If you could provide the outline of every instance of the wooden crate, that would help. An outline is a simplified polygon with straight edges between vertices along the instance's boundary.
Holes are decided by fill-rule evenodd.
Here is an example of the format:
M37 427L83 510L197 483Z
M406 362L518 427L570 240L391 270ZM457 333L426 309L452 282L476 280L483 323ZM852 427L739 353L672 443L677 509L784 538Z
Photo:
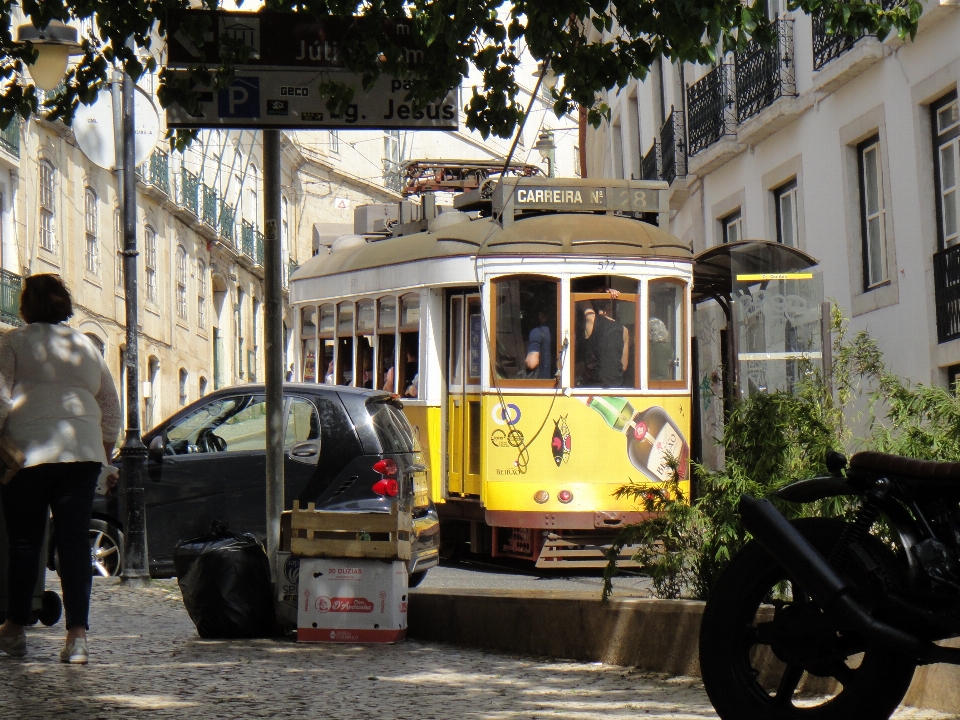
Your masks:
M360 513L317 511L313 502L308 504L304 511L295 500L291 515L290 550L293 555L305 557L354 558L369 558L409 560L411 555L412 517L410 513L400 512L396 504L390 513ZM387 539L362 539L366 535L386 535Z

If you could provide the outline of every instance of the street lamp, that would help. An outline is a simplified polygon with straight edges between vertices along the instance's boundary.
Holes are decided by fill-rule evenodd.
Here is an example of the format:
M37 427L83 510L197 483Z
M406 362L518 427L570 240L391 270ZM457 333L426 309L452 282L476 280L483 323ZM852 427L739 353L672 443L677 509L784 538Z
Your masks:
M554 133L550 130L543 130L540 134L537 141L534 145L534 147L548 164L548 177L552 178L555 177L555 155L556 145L554 139Z
M122 579L128 584L140 584L149 580L144 495L145 466L148 452L142 441L139 415L138 302L137 292L136 205L134 102L134 80L123 72L120 91L121 103L114 101L114 135L123 231L124 288L126 315L126 344L125 361L127 373L127 412L125 438L120 450L122 501L125 511L123 568ZM76 29L53 19L41 30L28 23L18 27L18 42L30 42L38 51L36 62L27 65L32 78L39 89L50 91L58 86L66 72L69 55L81 54Z
M51 20L45 28L39 29L31 24L19 25L17 32L18 43L31 43L38 51L37 57L34 63L27 66L31 77L38 88L45 91L55 90L65 75L69 56L81 54L82 50L77 41L78 37L77 30L58 20Z
M537 69L532 75L539 78L543 74L543 78L542 85L547 89L548 93L554 89L558 83L558 77L549 62L538 62Z

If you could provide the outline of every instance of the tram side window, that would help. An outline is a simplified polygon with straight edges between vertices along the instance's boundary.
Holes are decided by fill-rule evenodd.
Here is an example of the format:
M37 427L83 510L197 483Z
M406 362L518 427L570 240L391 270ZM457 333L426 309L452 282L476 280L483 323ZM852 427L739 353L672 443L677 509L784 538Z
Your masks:
M420 298L418 294L411 294L400 298L400 316L399 320L400 340L399 370L400 379L399 386L402 390L399 394L409 398L416 398L420 396L419 334L420 314Z
M625 389L639 388L639 376L637 368L637 334L639 301L638 282L631 278L611 276L594 276L574 279L571 283L571 294L574 334L573 342L574 386Z
M337 347L335 385L352 385L354 376L354 352L353 332L354 310L352 303L347 302L338 305L337 328Z
M494 309L496 336L496 351L495 374L498 379L550 386L555 383L557 344L559 284L557 280L535 276L515 276L494 281Z
M650 281L649 288L648 329L648 378L651 386L670 387L683 382L685 366L684 356L685 288L683 284L672 280Z
M316 353L317 345L316 334L317 330L316 323L317 307L304 307L301 311L301 341L302 345L301 354L302 361L301 378L302 382L316 382L317 376L317 362Z
M318 332L321 352L318 361L318 375L325 384L334 384L335 377L334 368L335 324L335 306L331 304L320 305L319 314L319 323Z

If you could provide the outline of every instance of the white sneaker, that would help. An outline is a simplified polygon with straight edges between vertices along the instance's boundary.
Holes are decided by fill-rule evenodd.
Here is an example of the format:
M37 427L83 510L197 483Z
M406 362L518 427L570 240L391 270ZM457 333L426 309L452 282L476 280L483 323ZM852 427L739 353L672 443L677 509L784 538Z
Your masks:
M0 651L13 657L24 657L26 654L26 637L24 632L18 635L12 636L0 636Z
M84 665L88 663L88 650L85 638L75 638L73 641L67 642L60 654L60 659L62 663L79 664Z

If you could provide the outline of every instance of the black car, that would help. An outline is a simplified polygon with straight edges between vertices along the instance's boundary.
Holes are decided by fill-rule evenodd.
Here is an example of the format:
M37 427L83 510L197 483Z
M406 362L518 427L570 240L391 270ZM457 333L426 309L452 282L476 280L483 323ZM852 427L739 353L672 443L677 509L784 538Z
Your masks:
M304 508L309 501L325 510L389 512L394 502L413 511L414 533L412 555L409 565L411 586L419 583L429 568L439 564L439 523L434 503L429 499L426 475L414 437L399 400L384 392L313 384L285 384L284 389L284 441L285 503L288 510L296 498ZM265 454L266 433L264 385L251 384L221 389L196 401L146 434L143 439L149 450L145 494L148 556L151 577L174 576L173 552L177 542L209 532L212 521L224 522L232 530L266 536ZM114 574L120 571L119 553L111 547L121 547L123 510L120 497L96 496L91 529L95 573Z

